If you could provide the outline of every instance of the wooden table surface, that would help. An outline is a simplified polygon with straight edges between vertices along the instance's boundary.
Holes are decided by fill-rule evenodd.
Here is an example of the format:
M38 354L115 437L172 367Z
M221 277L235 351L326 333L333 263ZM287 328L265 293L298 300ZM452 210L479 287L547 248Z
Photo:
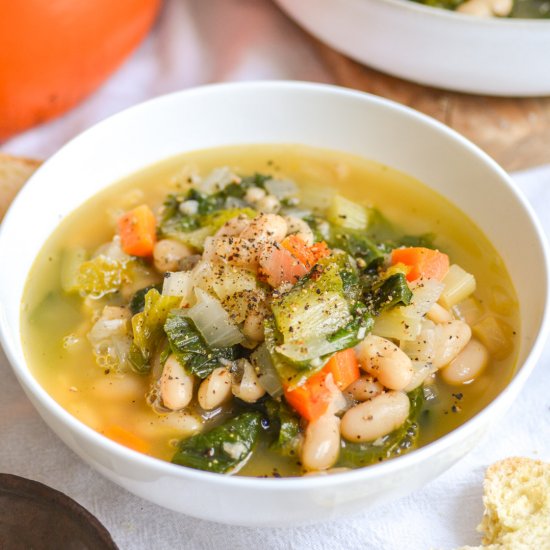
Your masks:
M420 85L387 75L353 61L311 37L320 56L333 78L336 84L372 93L401 103L434 117L459 132L482 148L508 171L513 171L550 163L550 97L538 98L508 98L486 97L446 91Z

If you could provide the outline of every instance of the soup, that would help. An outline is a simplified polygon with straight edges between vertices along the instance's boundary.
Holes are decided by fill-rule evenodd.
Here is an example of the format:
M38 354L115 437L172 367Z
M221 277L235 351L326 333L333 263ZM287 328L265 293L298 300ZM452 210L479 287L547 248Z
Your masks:
M221 473L270 477L337 472L392 458L433 441L468 420L492 400L512 378L517 351L518 307L510 279L498 254L477 227L452 204L416 180L380 164L338 152L293 145L256 145L191 152L162 162L129 177L97 195L65 219L44 246L29 275L23 301L22 339L30 366L42 386L71 414L107 437L140 452L178 464Z

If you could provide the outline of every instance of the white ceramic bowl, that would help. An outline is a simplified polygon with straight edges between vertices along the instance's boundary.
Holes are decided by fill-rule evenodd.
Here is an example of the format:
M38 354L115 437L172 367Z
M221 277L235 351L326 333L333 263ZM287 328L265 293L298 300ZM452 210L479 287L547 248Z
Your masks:
M285 11L309 32L339 51L381 71L423 84L458 91L481 94L507 96L540 96L550 94L550 20L482 18L431 7L405 0L275 0Z
M329 86L279 82L223 85L201 88L159 98L125 111L93 127L66 145L37 171L14 202L0 229L0 258L10 266L0 271L0 330L2 342L19 381L45 421L71 449L103 475L141 497L183 513L220 522L248 525L285 525L329 518L410 493L444 471L471 449L492 422L503 413L519 391L537 360L548 325L548 263L542 234L525 200L516 192L508 176L486 154L446 127L409 109L369 95ZM75 419L53 400L34 379L24 359L20 336L20 306L24 284L34 259L58 221L99 190L147 165L184 151L229 144L294 142L341 150L371 158L415 176L456 203L474 219L493 242L507 264L520 301L522 320L518 371L511 383L487 408L463 426L430 445L388 462L333 476L279 479L231 477L184 468L145 456L110 441Z

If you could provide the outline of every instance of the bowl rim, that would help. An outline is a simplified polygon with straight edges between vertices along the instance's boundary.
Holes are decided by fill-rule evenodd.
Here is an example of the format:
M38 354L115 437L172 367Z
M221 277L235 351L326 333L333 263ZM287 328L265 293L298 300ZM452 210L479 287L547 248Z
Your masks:
M464 23L481 27L501 27L532 31L534 27L539 27L540 30L549 31L550 19L520 18L494 17L483 17L466 14L452 10L431 6L419 3L412 0L342 0L345 2L354 2L358 4L368 1L380 3L384 3L399 9L405 9L413 13L450 21L456 24Z
M80 421L61 406L40 384L32 374L25 358L19 363L15 350L18 346L22 350L20 325L13 330L9 329L3 303L0 299L0 343L23 390L28 393L63 424L68 424L69 428L91 444L106 450L122 460L134 462L137 466L151 470L160 475L198 481L210 482L233 488L284 491L292 490L299 491L313 487L328 488L337 485L349 485L391 475L407 467L411 467L439 454L475 432L481 417L488 417L512 402L535 367L550 332L550 253L546 237L539 220L525 197L519 192L510 176L488 155L457 132L440 122L420 112L390 100L367 93L333 85L299 81L251 81L206 85L159 96L130 107L95 124L69 141L45 162L45 166L74 147L90 133L101 132L111 124L142 110L148 110L150 106L203 94L238 93L252 91L293 91L334 96L342 100L353 98L395 111L450 137L462 147L467 149L495 173L527 213L541 250L543 262L540 267L546 274L545 302L538 331L522 364L516 370L506 387L489 403L471 418L450 432L430 443L403 455L382 462L333 475L277 478L262 478L226 475L198 470L178 465L137 452L111 440ZM31 194L36 181L40 185L40 167L13 202L0 226L0 251L6 226L17 222L18 204ZM406 0L384 0L401 4ZM9 335L14 332L15 341Z

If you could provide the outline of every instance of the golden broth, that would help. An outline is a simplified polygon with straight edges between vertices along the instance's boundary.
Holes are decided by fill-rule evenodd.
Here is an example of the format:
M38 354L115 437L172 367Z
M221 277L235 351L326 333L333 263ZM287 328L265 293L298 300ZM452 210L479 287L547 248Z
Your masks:
M92 250L113 237L116 217L122 211L147 201L154 209L161 205L166 194L177 191L192 168L203 176L216 167L227 166L240 175L258 172L291 178L301 186L334 186L346 197L364 204L376 206L403 234L435 233L437 246L449 254L452 261L476 276L477 284L476 299L507 328L514 349L503 358L492 358L489 366L474 383L454 388L437 381L439 399L421 419L420 445L427 444L461 424L478 412L506 386L514 371L519 314L514 290L504 265L493 247L472 221L444 198L414 179L385 166L343 153L292 145L255 145L230 147L187 153L161 162L127 178L97 195L65 219L46 243L29 275L23 300L22 339L29 365L38 380L54 399L72 414L97 431L158 458L170 460L174 452L174 441L191 433L196 426L186 414L159 415L146 404L144 397L148 390L148 378L134 373L122 375L104 370L96 364L86 337L91 325L81 297L64 294L60 282L61 258L63 250L77 245ZM261 451L239 472L244 475L294 475L300 472L296 463ZM158 276L145 271L135 288L160 280ZM138 437L111 432L114 425Z

